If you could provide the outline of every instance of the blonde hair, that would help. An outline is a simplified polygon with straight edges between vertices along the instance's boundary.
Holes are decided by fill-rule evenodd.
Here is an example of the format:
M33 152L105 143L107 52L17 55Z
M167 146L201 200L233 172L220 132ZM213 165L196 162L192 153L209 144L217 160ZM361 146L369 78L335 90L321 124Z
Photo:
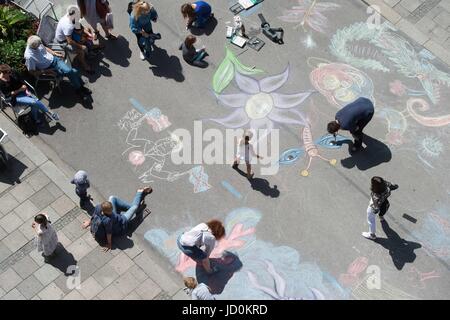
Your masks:
M133 15L135 20L137 21L144 11L150 11L153 7L152 5L144 1L139 1L133 5Z
M190 289L194 289L197 285L197 282L195 278L191 277L185 277L184 279L184 283L186 287Z

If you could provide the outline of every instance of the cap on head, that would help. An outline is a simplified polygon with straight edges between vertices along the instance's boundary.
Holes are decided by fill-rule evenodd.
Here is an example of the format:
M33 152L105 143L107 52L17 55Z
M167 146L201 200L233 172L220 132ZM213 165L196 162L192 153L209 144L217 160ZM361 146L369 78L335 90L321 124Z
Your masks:
M80 14L80 10L79 10L78 6L74 5L70 5L67 9L67 15L72 17L76 15L77 13Z

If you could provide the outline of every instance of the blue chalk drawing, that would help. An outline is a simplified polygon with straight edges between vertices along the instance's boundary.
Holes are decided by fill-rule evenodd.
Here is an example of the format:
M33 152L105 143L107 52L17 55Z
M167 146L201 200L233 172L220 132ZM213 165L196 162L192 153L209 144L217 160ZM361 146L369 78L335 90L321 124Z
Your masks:
M208 191L211 187L211 186L208 182L209 177L204 170L203 166L198 166L191 169L189 178L189 182L194 185L194 193L198 193Z
M349 299L350 291L342 287L335 278L319 267L316 263L305 261L296 249L286 246L276 246L271 243L258 239L255 232L262 215L258 210L247 208L238 208L228 214L225 220L226 237L218 243L211 257L216 256L214 252L221 251L225 261L230 253L241 261L239 270L227 271L227 264L220 265L219 272L213 277L205 277L194 264L181 270L184 276L193 276L204 279L211 288L216 288L223 277L227 278L222 285L222 290L216 294L217 299ZM183 232L191 228L191 227L179 229L172 233L162 229L152 229L146 232L144 237L147 242L170 260L173 266L179 267L181 254L176 244L176 239Z
M329 134L320 138L314 142L318 146L328 149L340 149L344 143L348 143L352 141L346 137L341 135L337 135L335 141L334 135ZM279 159L279 163L283 165L290 165L294 163L300 159L305 153L304 147L299 148L295 148L289 149L283 152ZM334 142L338 142L335 144Z
M422 224L421 228L413 231L413 235L418 238L425 247L430 250L439 257L447 261L450 261L450 211L449 207L440 207L435 210L427 214Z
M239 199L242 199L243 197L240 192L236 190L230 183L226 181L222 181L221 183L224 188L228 191L234 196Z

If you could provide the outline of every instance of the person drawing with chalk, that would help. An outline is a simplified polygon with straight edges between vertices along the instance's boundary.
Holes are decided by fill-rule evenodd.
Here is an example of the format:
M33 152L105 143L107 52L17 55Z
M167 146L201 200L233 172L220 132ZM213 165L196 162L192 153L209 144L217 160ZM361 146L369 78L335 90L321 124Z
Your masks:
M327 130L328 132L336 137L339 130L349 130L354 139L354 143L351 149L351 152L356 152L362 147L363 139L363 130L371 120L374 114L374 106L371 100L364 98L358 98L357 100L347 105L337 112L334 121L328 123Z

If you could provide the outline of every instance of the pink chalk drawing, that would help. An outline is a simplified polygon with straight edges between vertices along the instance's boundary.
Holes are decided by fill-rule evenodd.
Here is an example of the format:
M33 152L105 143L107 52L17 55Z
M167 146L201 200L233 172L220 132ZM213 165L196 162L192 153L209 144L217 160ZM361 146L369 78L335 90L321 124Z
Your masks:
M413 284L413 286L422 289L426 288L425 280L429 280L434 278L438 278L441 276L435 271L433 271L424 273L420 271L416 268L415 267L411 267L408 271L408 278Z
M426 117L418 114L414 108L415 105L419 105L420 111L426 111L430 109L428 102L423 99L419 98L412 98L407 101L407 109L412 118L420 124L424 126L431 127L440 127L445 126L450 124L450 115L448 115L437 117Z
M360 274L367 268L368 264L368 258L364 257L358 257L350 264L347 270L347 273L343 274L340 275L339 280L339 281L342 285L350 287L356 284L360 281Z
M128 159L130 163L137 167L138 166L142 165L145 161L145 155L140 151L133 151L129 153L129 155Z
M318 32L325 34L328 26L328 18L322 13L329 11L333 11L339 8L341 6L334 3L326 2L318 3L318 0L298 0L300 6L295 6L288 10L284 10L283 16L279 17L280 20L291 23L298 23L295 28L302 27L305 32L307 26Z
M406 87L400 80L396 80L390 83L390 92L395 95L400 97L406 94Z
M273 264L269 260L264 260L266 267L267 272L271 275L275 284L275 290L271 288L264 286L260 285L255 274L250 271L246 271L250 282L253 287L269 295L272 299L279 300L307 300L303 298L289 297L285 295L286 287L286 282L284 278L277 272ZM324 295L318 290L314 288L310 288L313 297L312 300L325 300Z
M245 245L245 241L238 238L247 236L255 233L256 229L253 227L244 230L244 225L239 223L234 226L230 234L226 238L221 240L216 243L216 246L211 253L210 258L221 258L226 250L233 249L241 248ZM177 265L175 269L179 272L183 273L190 268L196 266L196 262L184 254L182 252L179 257Z
M310 125L308 124L303 128L302 133L302 137L304 145L305 150L307 154L309 157L307 168L301 171L301 175L305 177L309 176L309 171L308 171L311 165L312 161L313 158L317 157L329 163L334 166L337 162L335 158L330 160L325 158L319 154L319 150L317 146L315 144L312 135Z
M374 85L372 81L367 74L347 64L333 63L319 63L315 69L310 73L310 80L312 84L321 94L325 96L330 103L339 108L340 108L354 101L360 97L366 97L373 101Z
M146 119L147 124L151 126L153 131L156 132L160 132L172 125L171 124L169 121L167 116L162 114L159 114L159 117L147 116Z
M211 186L208 182L208 176L205 172L203 166L198 166L193 168L192 168L190 172L189 182L193 184L194 186L194 193L195 193L203 192L208 190L212 187Z

